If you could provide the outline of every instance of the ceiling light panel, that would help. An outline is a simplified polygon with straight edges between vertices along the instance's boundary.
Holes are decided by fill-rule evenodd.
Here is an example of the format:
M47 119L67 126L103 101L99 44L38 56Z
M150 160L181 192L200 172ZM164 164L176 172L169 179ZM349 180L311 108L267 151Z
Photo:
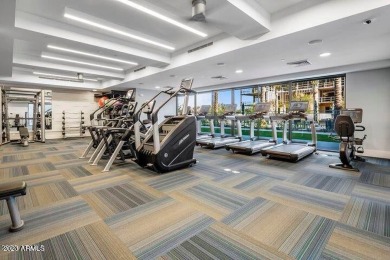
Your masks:
M84 52L76 50L60 47L52 45L51 45L46 46L50 49L53 49L65 52L67 52L82 55L97 58L112 61L122 63L133 65L138 65L138 63L124 60L119 59L115 58L107 57L108 56L97 55L92 53Z
M123 71L123 69L121 68L109 66L92 63L79 61L70 59L61 58L49 55L42 54L41 56L42 58L54 60L67 62L72 63L73 63L90 66L102 68L119 71Z
M64 17L71 20L84 24L110 32L120 35L146 43L166 49L170 50L174 50L176 49L172 46L165 44L136 35L125 31L114 28L115 27L105 25L99 22L96 22L89 19L82 18L81 16L72 14L65 12Z
M124 0L114 0L116 1L124 4L137 10L152 16L156 18L171 24L175 26L195 34L202 37L207 37L208 35L207 34L188 26L171 18L170 18L152 10L147 8L132 1Z
M46 73L38 72L33 72L34 75L42 76L53 77L61 78L65 79L69 79L78 80L78 77L74 76L62 75ZM99 81L96 79L85 78L82 80L86 81L90 81L97 82Z

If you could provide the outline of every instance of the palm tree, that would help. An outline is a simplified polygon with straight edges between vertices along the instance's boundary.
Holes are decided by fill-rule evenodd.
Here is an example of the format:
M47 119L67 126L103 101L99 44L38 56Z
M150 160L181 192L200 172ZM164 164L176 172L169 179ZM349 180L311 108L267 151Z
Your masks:
M218 109L218 91L213 91L213 100L212 105L214 113L216 116Z
M317 122L318 122L319 104L319 80L315 80L310 82L313 87L313 101L314 99L313 105L313 109L314 121Z
M342 78L340 77L335 79L335 101L334 105L336 110L338 110L342 109L344 105L342 92L343 88L342 83Z

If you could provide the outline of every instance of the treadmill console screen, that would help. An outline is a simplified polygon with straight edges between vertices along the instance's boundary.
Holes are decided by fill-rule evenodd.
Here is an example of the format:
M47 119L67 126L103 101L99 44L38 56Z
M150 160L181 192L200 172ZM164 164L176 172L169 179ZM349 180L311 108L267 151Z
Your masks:
M134 90L130 89L132 90L128 90L126 96L128 99L132 99L133 98Z
M256 113L267 113L269 112L271 107L271 103L257 103L256 105L255 103L255 107L254 109Z
M183 79L181 83L181 87L183 87L187 89L191 89L192 88L193 80L194 79Z
M356 123L361 123L362 121L363 110L359 108L355 108L357 109L342 109L340 113L342 115L346 115L350 116L353 122Z
M147 114L151 114L153 112L154 106L156 102L157 101L153 100L148 103L147 104L144 108L143 106L142 112L143 112Z
M308 108L309 102L305 101L291 101L290 104L289 112L306 112Z

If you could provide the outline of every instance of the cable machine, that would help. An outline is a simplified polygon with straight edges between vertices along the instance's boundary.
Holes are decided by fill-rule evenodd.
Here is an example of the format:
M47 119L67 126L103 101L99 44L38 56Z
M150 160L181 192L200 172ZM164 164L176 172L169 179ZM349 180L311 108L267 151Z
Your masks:
M27 127L28 125L28 121L32 119L32 140L35 142L45 142L45 90L36 90L14 89L6 89L3 85L1 88L0 102L1 104L0 118L1 122L0 127L0 139L1 145L11 142L11 120L19 122L14 126L18 128L20 120L24 120L24 126ZM25 102L33 105L33 109L32 113L33 117L29 117L27 113L23 119L19 116L9 117L9 104L13 102Z

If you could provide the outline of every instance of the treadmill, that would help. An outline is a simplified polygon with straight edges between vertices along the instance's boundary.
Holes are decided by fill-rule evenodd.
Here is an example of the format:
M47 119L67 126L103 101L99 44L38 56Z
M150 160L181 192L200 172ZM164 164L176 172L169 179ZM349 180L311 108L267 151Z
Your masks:
M198 140L210 138L214 137L214 128L212 122L211 124L212 120L216 117L207 115L210 109L211 105L202 105L196 117L197 121L197 135L196 140ZM202 133L201 130L201 121L206 119L210 121L210 133Z
M220 120L220 125L221 132L220 137L216 137L197 140L196 143L202 147L205 147L213 149L224 147L226 144L238 142L242 140L242 136L229 136L225 135L225 128L224 124L226 120L236 121L237 126L239 129L241 128L241 124L240 120L236 119L234 113L236 109L236 105L227 105L225 109L225 111L223 115L215 117L216 119ZM213 124L213 119L210 119L210 127L214 127ZM240 135L240 130L238 131Z
M308 108L309 103L306 101L291 101L290 106L289 113L284 117L283 139L283 143L268 148L264 148L260 151L263 156L269 156L269 158L274 158L285 159L294 162L296 162L305 157L310 155L316 151L317 138L316 133L314 122L310 121L312 139L312 143L308 143L294 142L287 139L287 126L289 122L294 119L301 119L308 120L305 112Z
M232 150L234 154L234 152L246 154L251 155L260 152L261 149L276 145L277 143L276 127L276 123L271 119L272 129L272 139L259 139L254 136L254 128L255 120L264 119L264 116L269 113L271 107L271 103L259 103L255 104L254 111L256 113L249 115L241 115L235 117L241 121L246 120L250 120L250 140L234 143L228 144L225 146L226 150Z

